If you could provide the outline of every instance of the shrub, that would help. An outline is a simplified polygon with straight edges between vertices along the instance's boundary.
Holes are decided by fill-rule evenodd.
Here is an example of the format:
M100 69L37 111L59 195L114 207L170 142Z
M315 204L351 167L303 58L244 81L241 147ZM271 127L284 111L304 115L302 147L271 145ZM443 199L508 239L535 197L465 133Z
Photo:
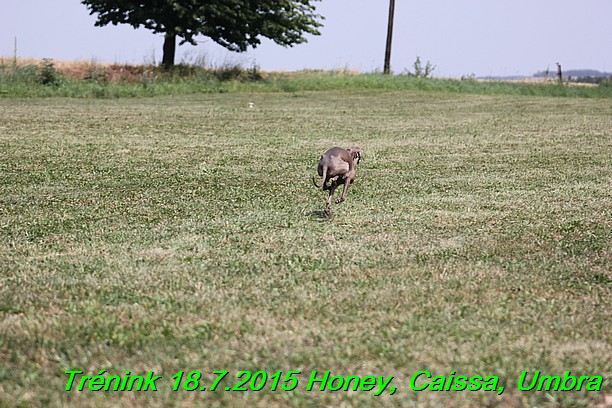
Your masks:
M0 82L4 83L25 84L34 84L39 83L39 68L35 65L0 65Z
M83 79L87 82L99 83L100 84L105 84L109 82L109 77L110 77L109 73L105 68L92 65L89 69L85 75Z
M227 81L232 80L241 79L243 72L242 67L238 64L228 64L214 70L215 75L219 81Z
M247 79L250 81L258 81L262 80L262 76L260 71L260 67L255 63L250 67L252 68L247 69Z
M52 59L42 59L42 63L39 69L39 82L44 85L52 86L56 86L60 84L61 80L61 74L57 71L55 67Z

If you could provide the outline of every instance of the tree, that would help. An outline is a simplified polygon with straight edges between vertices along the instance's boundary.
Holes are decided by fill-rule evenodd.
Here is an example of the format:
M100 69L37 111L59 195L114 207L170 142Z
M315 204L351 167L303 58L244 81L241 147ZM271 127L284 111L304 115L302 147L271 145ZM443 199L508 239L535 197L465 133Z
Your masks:
M135 28L144 27L156 33L165 33L162 66L169 67L174 65L177 37L182 38L180 44L189 43L196 45L195 36L203 35L232 51L243 52L250 46L254 48L260 44L260 37L266 37L283 46L290 46L306 42L305 34L320 35L319 28L323 17L315 13L315 6L310 3L321 0L152 0L148 1L128 0L80 0L92 14L97 13L96 26L128 24Z

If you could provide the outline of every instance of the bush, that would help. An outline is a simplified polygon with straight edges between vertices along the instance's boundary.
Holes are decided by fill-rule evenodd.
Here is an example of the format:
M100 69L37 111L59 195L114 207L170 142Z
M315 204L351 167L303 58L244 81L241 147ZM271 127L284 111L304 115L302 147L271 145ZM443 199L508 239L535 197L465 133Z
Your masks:
M39 82L44 85L52 86L56 86L60 84L61 80L61 74L57 71L55 67L52 59L48 59L44 58L39 69Z
M0 83L29 84L36 84L39 82L39 78L38 74L39 70L37 66L33 65L0 65Z
M405 75L409 76L413 76L419 78L431 78L432 74L436 67L436 66L432 64L428 60L424 68L419 56L417 56L415 62L413 63L414 73L410 72L409 70L405 70Z
M215 75L219 81L240 80L243 74L243 70L241 66L237 64L232 65L228 64L228 65L223 66L214 70Z
M109 72L105 68L92 65L84 77L83 80L87 82L91 82L101 84L107 84L109 81Z
M259 81L263 79L260 71L260 67L257 64L253 63L252 67L248 69L247 70L247 79L250 81Z

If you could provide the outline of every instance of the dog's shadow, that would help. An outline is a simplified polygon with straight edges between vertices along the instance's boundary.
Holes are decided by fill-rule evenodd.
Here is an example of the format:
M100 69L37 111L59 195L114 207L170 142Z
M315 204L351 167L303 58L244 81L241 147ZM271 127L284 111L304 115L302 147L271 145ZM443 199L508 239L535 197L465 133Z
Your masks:
M329 220L333 218L333 214L329 214L327 213L323 210L315 210L308 212L306 215L310 218L316 220Z

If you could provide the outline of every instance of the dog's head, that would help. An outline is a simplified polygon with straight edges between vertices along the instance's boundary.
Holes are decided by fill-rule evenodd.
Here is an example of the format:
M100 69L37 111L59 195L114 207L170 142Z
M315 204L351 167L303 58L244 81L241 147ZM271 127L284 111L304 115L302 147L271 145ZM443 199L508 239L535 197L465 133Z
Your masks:
M363 150L357 146L351 146L346 149L352 157L356 165L360 163L363 154Z

